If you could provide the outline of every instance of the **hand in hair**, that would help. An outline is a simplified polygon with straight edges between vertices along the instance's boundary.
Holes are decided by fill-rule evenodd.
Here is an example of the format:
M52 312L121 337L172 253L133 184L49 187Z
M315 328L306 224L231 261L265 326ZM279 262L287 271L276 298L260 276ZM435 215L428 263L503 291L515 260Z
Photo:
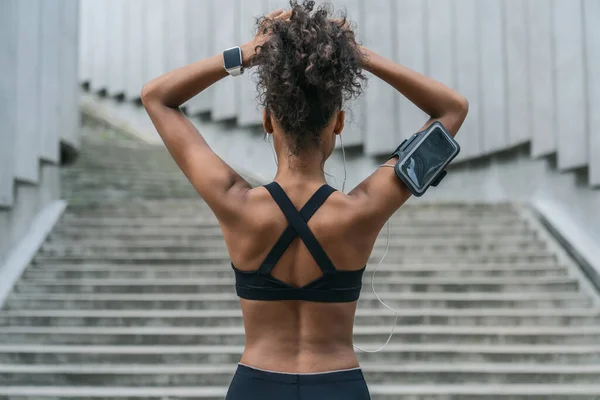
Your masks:
M270 15L257 21L260 40L265 39L250 60L250 64L257 66L256 76L260 103L265 109L270 117L276 120L288 139L287 144L291 154L297 154L307 150L318 148L323 130L343 107L346 102L360 95L366 76L363 71L363 55L345 15L340 19L333 19L333 7L329 4L315 5L315 1L305 0L300 3L295 0L290 0L291 11L281 18Z
M269 29L269 24L273 21L289 21L292 14L292 10L285 11L282 9L278 9L266 15L262 20L255 36L251 41L241 46L243 58L243 64L245 68L249 68L253 66L251 60L256 53L270 38L273 30Z

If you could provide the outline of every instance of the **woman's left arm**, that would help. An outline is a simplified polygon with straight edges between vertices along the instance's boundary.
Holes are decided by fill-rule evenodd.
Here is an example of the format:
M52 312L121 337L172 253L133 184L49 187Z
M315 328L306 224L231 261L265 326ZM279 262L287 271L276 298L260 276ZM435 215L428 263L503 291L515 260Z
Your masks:
M223 66L223 55L217 55L169 72L149 82L143 87L141 98L144 106L168 150L182 171L219 219L236 218L236 211L240 210L246 194L251 187L245 180L216 154L211 149L193 124L180 110L181 105L210 86L229 75ZM245 65L255 50L252 41L241 47Z

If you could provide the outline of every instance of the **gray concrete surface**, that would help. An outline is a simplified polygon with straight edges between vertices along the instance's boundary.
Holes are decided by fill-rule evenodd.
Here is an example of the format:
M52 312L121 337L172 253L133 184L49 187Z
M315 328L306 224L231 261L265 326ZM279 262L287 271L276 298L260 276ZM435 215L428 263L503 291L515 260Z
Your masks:
M0 266L10 251L17 247L20 240L30 228L30 224L45 206L58 199L59 191L58 167L60 142L67 144L73 149L78 148L79 124L79 85L77 81L78 54L78 0L58 0L20 2L9 0L2 3L0 44L2 77L0 81L0 98L2 119L3 123L0 127L0 216Z
M175 189L187 185L163 147L149 145L86 119L84 144L78 162L61 172L70 206L10 295L0 313L0 396L27 398L147 398L160 395L212 399L223 397L241 353L244 339L239 301L233 289L232 273L218 224L207 205L192 191L177 193ZM373 279L379 296L398 311L399 324L390 345L381 353L357 353L374 399L422 399L441 398L496 399L501 392L513 399L549 398L566 399L598 397L600 390L595 384L600 376L600 312L597 293L591 290L571 259L560 250L526 209L509 203L469 204L462 202L406 204L390 221L391 238L389 254ZM387 338L394 315L380 305L370 288L371 274L367 272L355 322L354 337L357 344L369 348L378 347ZM371 262L378 262L387 243L383 236L377 240Z

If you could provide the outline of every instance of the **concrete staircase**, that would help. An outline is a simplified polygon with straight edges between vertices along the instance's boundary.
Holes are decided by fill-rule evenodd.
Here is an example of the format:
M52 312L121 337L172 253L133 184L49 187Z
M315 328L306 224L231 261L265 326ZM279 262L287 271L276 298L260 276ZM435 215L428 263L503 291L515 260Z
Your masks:
M63 171L64 194L71 204L50 238L13 291L0 314L0 399L223 399L244 344L242 320L226 249L215 219L162 147L147 146L86 120L87 134L79 162ZM391 220L390 252L374 279L380 297L399 310L399 323L391 344L381 353L358 353L374 399L600 399L600 310L597 296L580 272L525 208L517 205L422 204L419 200L402 208ZM371 272L367 272L356 318L355 341L360 347L377 348L386 340L395 316L378 303L370 288ZM371 258L371 271L383 253L386 238L382 233Z

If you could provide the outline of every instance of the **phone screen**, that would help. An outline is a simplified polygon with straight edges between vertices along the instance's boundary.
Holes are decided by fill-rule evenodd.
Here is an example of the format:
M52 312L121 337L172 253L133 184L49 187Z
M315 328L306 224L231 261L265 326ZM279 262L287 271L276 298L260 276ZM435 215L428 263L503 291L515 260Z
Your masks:
M400 167L403 172L413 183L418 188L424 188L440 171L446 162L457 150L448 139L441 129L435 128L405 161Z

